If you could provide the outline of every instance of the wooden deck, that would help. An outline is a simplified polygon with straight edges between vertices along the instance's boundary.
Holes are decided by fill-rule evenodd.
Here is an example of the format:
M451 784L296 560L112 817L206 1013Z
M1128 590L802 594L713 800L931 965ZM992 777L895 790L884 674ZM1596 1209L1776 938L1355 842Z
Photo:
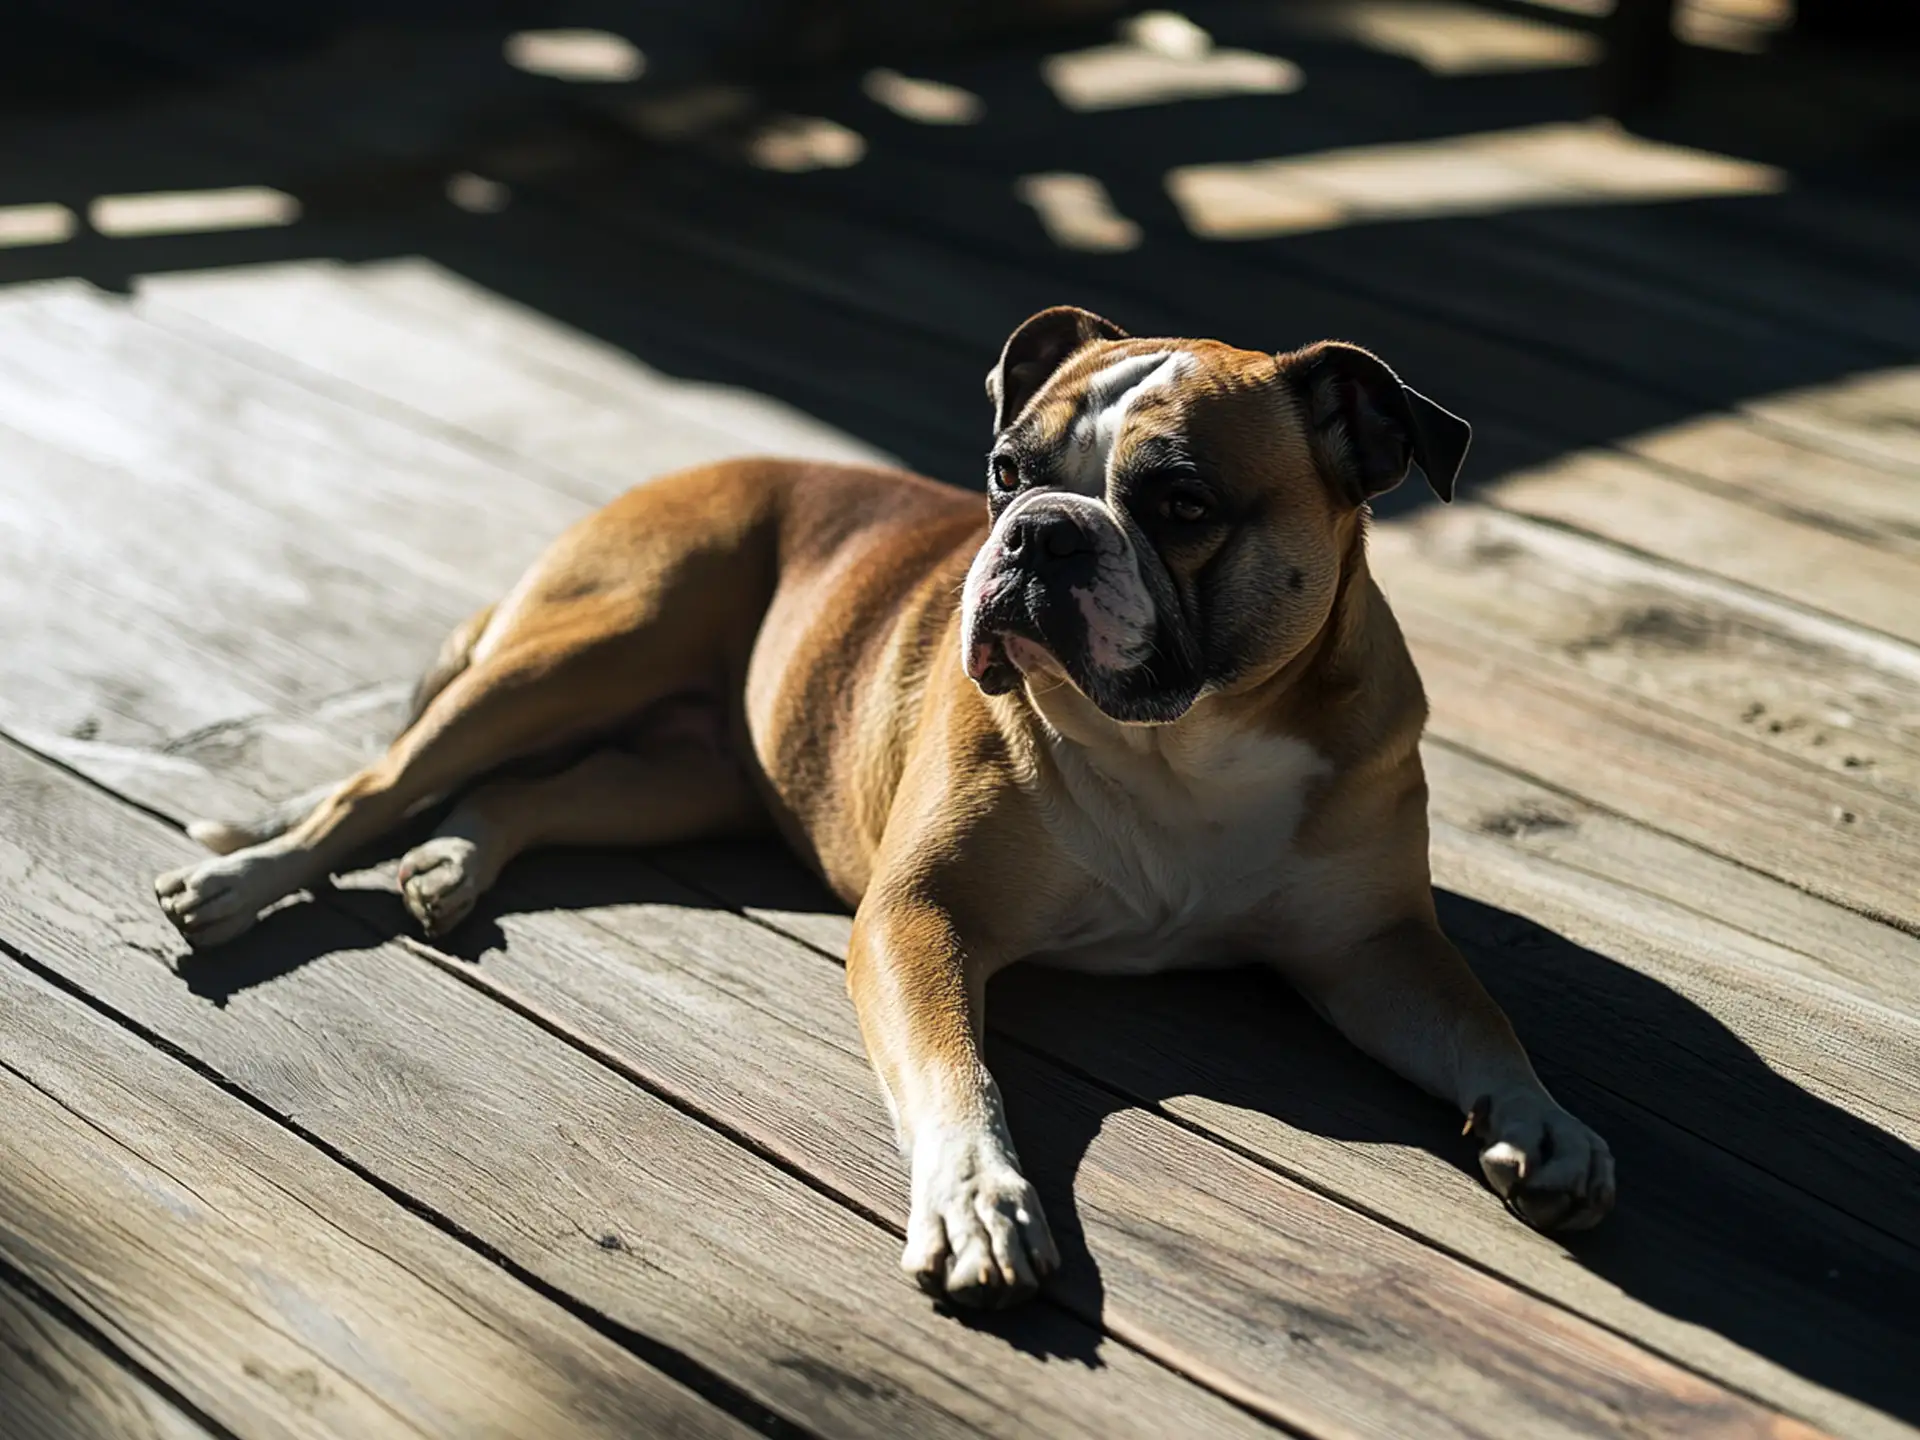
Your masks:
M128 24L117 51L61 30L80 101L0 116L0 1437L1094 1436L1916 1436L1920 1427L1920 175L1890 162L1920 103L1879 68L1691 50L1667 127L1639 140L1588 126L1579 16L1514 4L1407 35L1404 5L1356 30L1266 5L1192 8L1243 76L1305 78L1296 90L1071 110L1043 78L1047 56L1114 46L1108 28L899 67L975 96L974 124L854 72L780 81L770 108L840 126L772 126L765 112L659 144L708 72L670 7L607 3L648 61L638 82L568 88L502 66L499 31L356 31L319 47L180 64L164 24ZM187 818L249 810L339 774L379 747L437 641L577 515L653 472L734 452L882 455L973 485L985 443L981 375L1014 322L1063 299L1155 331L1283 347L1331 334L1365 342L1478 427L1463 503L1444 510L1398 494L1373 549L1432 696L1433 857L1443 917L1529 1042L1549 1086L1614 1144L1622 1201L1606 1228L1563 1245L1523 1230L1481 1187L1457 1119L1345 1047L1273 981L1245 973L1132 982L1015 972L994 986L990 1056L1069 1264L1032 1308L984 1322L945 1315L895 1275L907 1193L838 971L848 922L783 855L749 848L536 857L444 948L413 939L379 858L225 951L187 956L150 898L150 877L191 857ZM266 185L300 202L294 224L162 234L97 197ZM1128 41L1084 83L1195 66ZM1211 173L1169 192L1170 169L1264 161L1295 168Z

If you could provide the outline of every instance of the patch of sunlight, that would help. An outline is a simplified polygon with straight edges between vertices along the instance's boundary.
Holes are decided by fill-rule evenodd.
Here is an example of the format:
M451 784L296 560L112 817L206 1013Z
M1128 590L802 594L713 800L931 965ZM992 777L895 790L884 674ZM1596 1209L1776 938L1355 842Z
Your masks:
M986 108L980 97L963 88L942 82L907 76L897 71L882 68L869 71L862 80L862 89L869 98L900 117L922 124L941 126L972 125L982 120Z
M746 142L745 153L749 162L761 168L788 173L798 173L827 168L846 168L858 163L866 154L866 141L857 132L823 117L780 115L767 120Z
M1317 0L1305 6L1289 6L1281 13L1285 22L1307 33L1339 38L1413 60L1434 74L1461 75L1582 66L1596 63L1602 52L1601 42L1593 33L1546 21L1444 0Z
M1675 35L1687 44L1749 54L1762 52L1776 34L1792 26L1795 0L1676 0L1672 26ZM1594 18L1603 18L1615 10L1615 0L1525 0L1534 7Z
M1215 47L1210 33L1184 16L1168 11L1153 11L1131 17L1119 25L1119 42L1048 57L1041 65L1043 78L1063 106L1079 113L1234 95L1291 93L1305 82L1299 66L1282 58L1250 51Z
M204 190L101 196L90 203L88 221L101 234L118 237L195 233L291 225L300 217L300 204L294 197L269 187L253 186Z
M40 203L6 206L0 206L0 249L60 243L72 238L77 228L77 216L67 206L55 203Z
M1606 121L1544 125L1401 144L1363 146L1275 159L1181 167L1167 173L1166 187L1191 232L1206 239L1246 239L1326 229L1373 220L1490 213L1532 206L1606 203L1779 192L1789 183L1786 173L1774 167L1635 137Z
M509 36L502 47L507 63L527 73L579 83L623 83L637 79L647 67L643 52L623 37L607 31L588 29L523 30Z
M1017 198L1034 208L1049 238L1062 247L1085 252L1110 253L1132 250L1142 242L1141 227L1118 212L1103 184L1094 177L1065 171L1022 176L1015 184Z
M1698 46L1754 55L1765 50L1775 35L1789 27L1793 19L1793 0L1679 0L1673 20L1674 33L1683 41Z
M446 197L457 207L470 213L481 214L497 213L505 208L510 201L511 191L505 184L470 172L460 172L450 177L446 185Z

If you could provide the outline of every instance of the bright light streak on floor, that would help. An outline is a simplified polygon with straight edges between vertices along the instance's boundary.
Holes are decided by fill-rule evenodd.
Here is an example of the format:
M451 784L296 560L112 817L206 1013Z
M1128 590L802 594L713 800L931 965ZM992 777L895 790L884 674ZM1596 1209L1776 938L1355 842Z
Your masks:
M101 234L116 237L193 233L282 226L294 223L300 215L299 202L292 196L268 187L253 186L217 189L102 196L90 203L88 221Z
M503 48L507 63L527 73L579 83L625 83L637 79L646 69L645 55L627 39L611 32L588 29L523 30L508 37Z
M1603 47L1595 34L1566 25L1443 0L1320 0L1316 3L1283 11L1284 23L1305 33L1348 40L1378 51L1409 58L1434 74L1462 75L1582 66L1597 63Z
M789 173L799 173L819 169L846 168L858 163L866 155L866 141L857 132L823 117L778 115L765 122L747 141L745 149L748 160L760 168Z
M1128 18L1119 27L1119 42L1051 56L1042 62L1042 76L1062 105L1078 113L1235 95L1290 93L1305 83L1301 69L1290 60L1250 51L1215 47L1209 33L1183 15L1167 11L1154 11Z
M1786 188L1788 176L1774 167L1634 137L1605 122L1545 125L1402 144L1364 146L1256 161L1179 167L1167 173L1166 186L1191 232L1208 239L1244 239L1328 229L1367 221L1492 213L1519 208L1774 193Z
M869 71L863 79L862 89L869 98L900 117L922 124L944 126L978 124L986 109L980 97L963 88L942 82L910 76L885 68Z
M1064 171L1024 176L1016 184L1016 194L1025 203L1033 207L1049 237L1063 248L1099 254L1134 250L1143 240L1140 226L1117 211L1105 187L1094 177Z
M59 243L70 239L76 231L78 222L74 212L64 205L52 203L0 206L0 248L24 247Z

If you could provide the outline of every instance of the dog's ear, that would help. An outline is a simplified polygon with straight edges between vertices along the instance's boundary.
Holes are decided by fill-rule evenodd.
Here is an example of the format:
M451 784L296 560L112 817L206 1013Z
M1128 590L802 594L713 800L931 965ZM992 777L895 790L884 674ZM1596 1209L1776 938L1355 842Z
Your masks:
M994 431L996 435L1012 423L1043 384L1071 355L1093 341L1127 339L1126 332L1108 320L1077 307L1058 306L1037 313L1016 329L1005 344L999 362L987 375L986 390L994 409Z
M1410 464L1417 464L1440 499L1449 503L1473 433L1470 424L1403 384L1384 362L1360 346L1327 340L1278 358L1283 373L1303 398L1317 460L1348 503L1357 506L1398 486L1406 477Z

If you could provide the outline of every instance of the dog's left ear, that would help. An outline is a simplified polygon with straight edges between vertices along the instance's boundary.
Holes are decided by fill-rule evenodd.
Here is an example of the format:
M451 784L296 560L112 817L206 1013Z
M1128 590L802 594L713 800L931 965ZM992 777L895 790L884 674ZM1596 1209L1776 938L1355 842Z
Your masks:
M987 394L994 407L994 431L997 435L1016 419L1034 394L1073 353L1096 341L1128 338L1125 331L1106 319L1076 306L1058 306L1036 313L1015 330L1005 344L998 364L989 372L986 381Z
M1416 463L1441 501L1449 503L1472 436L1470 424L1403 384L1391 368L1369 351L1346 342L1326 341L1278 357L1282 374L1295 385L1305 404L1317 460L1348 502L1357 506L1398 486Z

